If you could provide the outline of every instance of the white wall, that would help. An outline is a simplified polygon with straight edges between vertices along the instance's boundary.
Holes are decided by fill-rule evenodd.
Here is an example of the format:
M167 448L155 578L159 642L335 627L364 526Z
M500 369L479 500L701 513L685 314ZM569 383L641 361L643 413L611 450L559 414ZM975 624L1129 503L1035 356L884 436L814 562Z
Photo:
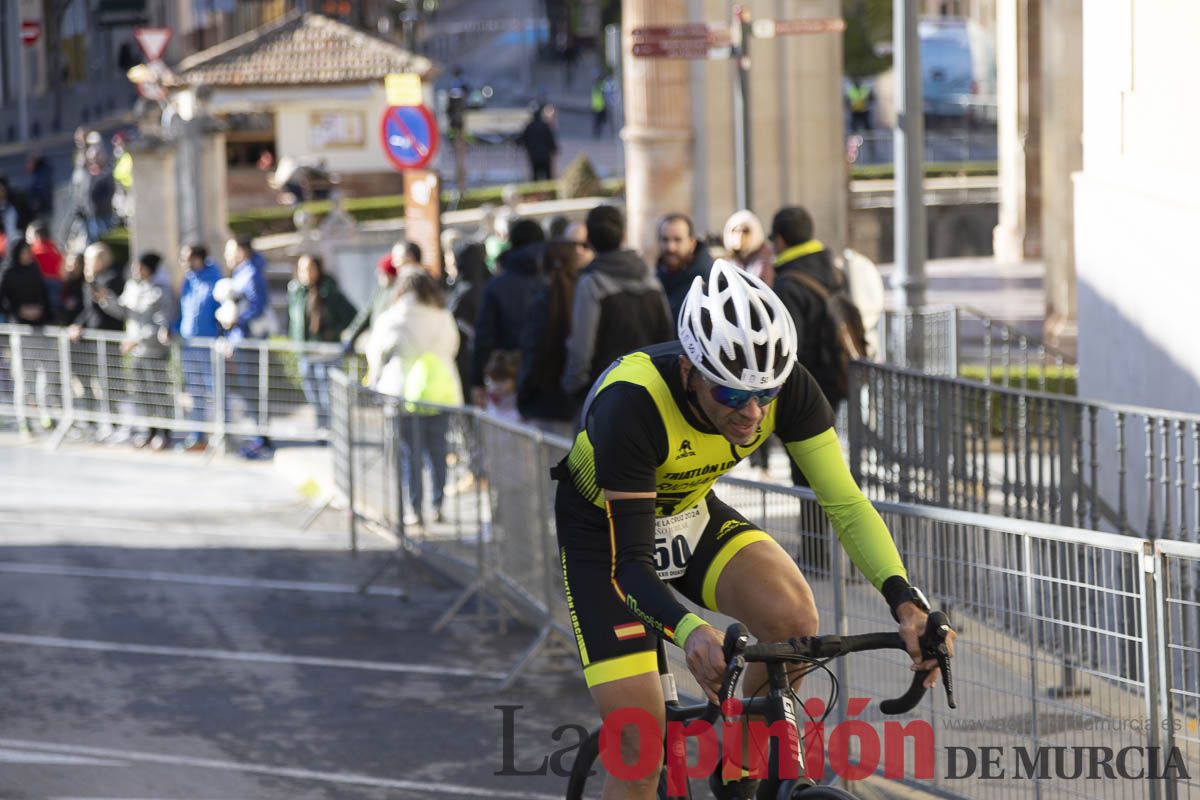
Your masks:
M313 156L326 159L330 169L344 173L385 171L392 168L383 151L379 131L380 121L386 107L383 88L382 83L377 87L363 87L352 92L345 90L326 99L313 97L281 102L276 105L276 152L278 157L292 157ZM311 115L316 112L344 111L361 114L363 124L363 143L361 147L330 146L322 148L313 146L311 134Z
M1186 133L1200 123L1200 106L1189 99L1184 77L1200 67L1200 52L1192 41L1200 25L1200 4L1189 0L1133 0L1121 3L1087 3L1083 13L1084 94L1083 171L1075 176L1075 211L1079 313L1080 390L1087 397L1200 413L1200 257L1196 245L1196 227L1200 223L1199 164L1189 156Z

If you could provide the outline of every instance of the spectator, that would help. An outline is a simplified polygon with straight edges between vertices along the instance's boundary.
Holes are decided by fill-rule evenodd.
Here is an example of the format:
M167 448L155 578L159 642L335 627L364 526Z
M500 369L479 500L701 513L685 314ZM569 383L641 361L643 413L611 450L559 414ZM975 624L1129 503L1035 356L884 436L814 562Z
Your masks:
M562 389L562 378L566 361L566 340L570 332L572 304L582 257L575 242L561 240L548 243L543 261L548 284L533 303L523 333L517 400L521 415L543 430L565 436L570 436L577 410L573 401Z
M399 266L403 264L403 247L398 242L388 254L381 258L377 265L377 285L368 301L341 334L341 338L344 352L348 353L353 351L355 344L362 335L388 306L391 302ZM401 258L395 258L398 251Z
M510 227L520 219L514 212L504 211L498 211L491 216L491 226L483 241L486 255L486 262L490 272L497 274L500 256L512 246L509 240Z
M5 260L4 272L0 277L0 312L12 322L38 326L51 322L51 306L46 286L31 247L23 239L17 238L12 242Z
M288 284L289 338L297 342L338 342L340 336L356 315L356 309L341 291L335 278L325 272L322 260L317 256L305 254L298 259L295 278ZM328 373L331 360L302 354L298 360L305 400L316 409L318 429L328 430L330 421L330 405Z
M670 318L670 309L661 285L634 251L621 248L625 232L624 214L615 207L603 205L590 210L586 221L589 243L596 256L580 274L573 301L563 386L568 395L578 401L613 360L626 353L649 344L672 340L675 336L675 327Z
M86 155L86 169L88 177L87 192L88 217L87 222L89 243L94 243L113 226L113 201L116 185L111 172L107 165L107 156L101 143L89 146Z
M214 396L211 341L222 334L222 329L216 318L217 302L214 296L214 288L222 276L220 268L210 259L206 248L198 243L183 247L180 257L184 270L180 293L179 316L174 328L183 340L181 351L182 368L185 388L191 400L189 419L194 422L207 422L208 399ZM188 451L204 449L206 445L204 434L198 430L192 430L183 441L182 449Z
M60 300L63 257L51 239L49 229L45 222L39 220L29 225L26 231L26 240L29 244L45 281L50 301L51 314L56 320L58 316L58 304Z
M126 282L120 296L115 296L102 287L97 289L96 298L103 310L112 317L125 320L126 338L120 344L121 355L131 355L132 377L137 390L134 394L143 417L153 420L167 420L171 415L171 391L168 370L170 299L153 279L162 259L157 253L147 252L142 254L134 264L130 281ZM160 452L170 444L169 432L166 428L156 427L152 421L148 432L133 436L134 447L149 447Z
M4 240L0 245L0 257L7 256L7 250L20 236L19 215L10 191L8 181L0 176L0 234Z
M72 325L82 313L84 305L84 258L83 253L70 253L63 263L61 291L56 322L62 325Z
M663 218L658 227L659 254L657 264L657 274L668 299L672 321L677 319L685 297L696 277L707 279L713 261L707 247L697 241L691 219L682 213L672 213Z
M229 299L236 307L236 313L226 317L218 310L218 320L226 330L230 356L234 359L234 374L230 376L231 388L230 396L235 395L243 398L250 423L257 428L266 420L259 420L259 350L254 348L236 346L244 340L266 338L274 333L274 319L269 307L269 298L264 259L253 249L250 237L237 237L227 241L224 254L227 266L231 271L229 287ZM239 451L243 457L252 460L268 458L273 454L273 447L268 436L260 434L251 438ZM218 301L223 302L219 286L214 288Z
M118 402L124 393L122 382L115 377L116 365L121 364L118 343L104 338L93 342L81 342L83 330L112 331L124 331L124 322L103 310L98 300L98 295L104 293L114 296L122 295L125 281L121 269L113 264L113 256L107 245L99 242L87 246L84 252L84 277L82 311L67 330L70 340L75 343L71 351L72 363L75 367L79 404L77 408L110 417L116 413ZM129 433L125 427L115 431L110 422L104 421L94 431L96 440L116 443L127 438ZM107 365L114 365L107 384L102 383L99 365L101 359Z
M405 420L402 463L410 504L404 518L406 524L424 525L424 494L422 461L427 459L432 481L432 505L436 521L443 522L442 506L446 476L448 416L414 404L421 403L454 406L462 405L462 390L454 366L454 356L459 344L457 327L451 314L443 307L440 293L432 277L423 271L410 270L398 277L396 299L380 316L372 328L366 351L368 366L367 384L382 393L405 398L410 416Z
M524 147L530 164L532 181L553 179L553 162L559 150L556 134L546 118L547 106L538 105L524 129L517 137L517 142Z
M27 242L18 239L10 246L4 269L0 277L0 318L7 317L11 322L39 326L51 321L50 300L37 263ZM40 336L21 337L23 370L31 379L24 382L25 391L34 393L34 399L41 411L41 420L44 428L53 427L46 395L49 384L53 379L57 357L57 349L53 340ZM13 400L16 404L19 423L23 433L29 433L29 425L24 416L26 408L32 407L25 397L14 391Z
M564 237L575 245L579 259L579 270L584 268L594 259L594 254L587 237L587 228L585 222L573 222L565 230Z
M605 77L602 73L598 73L592 85L590 95L590 106L593 117L593 138L598 139L605 127L609 125L608 90Z
M567 230L572 224L569 218L562 214L558 214L550 218L547 225L547 238L550 240L560 240L565 238Z
M521 416L517 404L517 388L518 367L521 357L520 351L495 350L491 354L485 369L485 382L486 396L485 413L489 416L512 423L521 423Z
M766 240L763 224L750 210L740 210L731 215L725 224L723 232L723 244L731 259L740 267L761 280L769 286L773 286L775 274L774 269L774 250Z
M509 234L510 248L500 259L500 274L488 283L484 290L475 327L475 340L472 359L472 401L481 408L485 402L484 379L485 367L493 349L520 350L521 336L531 302L544 285L541 274L544 234L538 222L520 218L513 224Z
M794 276L801 275L814 279L831 293L844 289L844 278L834 265L830 255L822 243L814 238L814 224L807 210L798 206L781 208L772 219L770 238L777 254L775 262L776 277L774 289L793 318L797 332L797 359L813 376L836 414L839 404L846 398L836 389L835 377L826 366L823 354L826 344L823 332L827 317L825 301ZM802 472L792 464L793 482L797 485L807 485Z
M35 152L29 155L26 166L30 179L28 190L29 209L30 213L35 219L50 220L53 215L54 192L53 171L50 163L42 154Z
M460 344L456 361L462 386L470 386L471 360L475 343L475 323L478 317L484 291L488 281L491 277L487 269L484 249L482 244L467 244L456 256L457 273L455 282L448 297L447 306L456 320L460 336Z

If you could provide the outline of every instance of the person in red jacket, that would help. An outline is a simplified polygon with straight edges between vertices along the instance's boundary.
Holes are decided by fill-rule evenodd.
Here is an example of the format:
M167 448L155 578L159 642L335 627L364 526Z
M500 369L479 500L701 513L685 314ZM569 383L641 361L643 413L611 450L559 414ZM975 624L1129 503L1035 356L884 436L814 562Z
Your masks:
M27 226L26 237L45 283L51 306L51 316L57 318L61 298L62 282L63 256L52 240L48 226L45 222L39 221Z

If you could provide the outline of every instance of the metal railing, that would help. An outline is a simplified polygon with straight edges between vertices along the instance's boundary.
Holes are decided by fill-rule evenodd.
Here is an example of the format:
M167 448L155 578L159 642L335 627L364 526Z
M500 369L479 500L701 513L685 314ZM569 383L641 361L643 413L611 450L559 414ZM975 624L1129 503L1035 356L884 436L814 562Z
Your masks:
M301 440L329 439L328 369L345 363L340 345L246 339L235 344L223 339L190 339L132 349L123 333L89 330L73 341L65 328L0 325L0 418L14 418L23 429L51 431L56 444L74 428L87 425L99 429L140 427L201 434L217 445L228 435L259 436Z
M1160 538L1200 541L1200 416L1101 402L923 374L889 365L855 362L850 369L852 406L848 426L851 471L870 497L920 503Z
M1077 363L1073 355L1047 344L1038 336L986 316L983 312L964 306L945 306L884 311L877 326L880 360L893 365L919 369L927 374L957 376L965 363L983 366L984 382L990 384L995 378L1004 385L1040 391L1054 391L1055 386L1047 381L1051 375L1063 376L1066 368Z
M925 587L935 604L948 609L960 630L956 663L960 710L946 712L939 692L925 700L917 715L933 724L937 744L933 774L916 782L956 797L1200 798L1200 744L1195 725L1200 713L1200 653L1195 644L1200 598L1200 544L1150 540L954 510L877 502L914 579ZM467 588L434 625L438 631L469 610L523 623L538 632L503 684L506 688L551 647L574 649L554 531L553 486L546 469L564 456L570 442L470 410L420 407L369 391L340 375L334 379L334 455L338 486L347 494L353 530L365 525L394 537L402 553L419 557L462 580ZM814 592L826 632L850 633L893 626L879 595L850 565L812 491L726 477L717 485L720 496L773 536L799 564ZM1074 781L1057 777L1054 750L1035 751L1042 748L1093 748L1177 748L1192 778L1180 780ZM446 417L445 432L447 487L439 518L424 507L424 525L406 524L415 512L399 460L427 434L410 420L435 411ZM908 675L896 658L864 656L838 662L843 701L826 725L827 731L850 716L844 698L897 693ZM949 779L946 747L1002 747L1008 778L984 781ZM1019 748L1050 765L1046 781L1012 775ZM696 698L698 691L674 647L671 655L682 691ZM805 683L803 696L825 697L827 687L818 676ZM873 706L858 717L883 731ZM1141 749L1133 767L1147 763Z

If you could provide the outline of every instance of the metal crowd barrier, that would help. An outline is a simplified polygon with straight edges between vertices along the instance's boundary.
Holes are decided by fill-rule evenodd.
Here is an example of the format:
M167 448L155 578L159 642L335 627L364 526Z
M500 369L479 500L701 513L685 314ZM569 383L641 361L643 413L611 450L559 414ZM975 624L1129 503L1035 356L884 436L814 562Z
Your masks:
M123 333L87 330L74 342L65 328L0 325L0 418L13 418L24 430L45 430L57 444L75 427L114 428L159 428L183 434L201 433L217 446L229 435L327 441L330 436L328 369L345 364L340 346L275 340L244 340L233 345L223 339L179 339L145 354L128 350Z
M931 376L889 365L855 362L850 369L851 397L858 398L849 415L850 469L872 498L921 503L1160 538L1200 541L1200 416L1008 388L947 377Z
M947 711L940 689L927 698L915 716L931 722L935 738L933 775L916 777L910 752L906 776L951 797L1200 798L1200 652L1194 639L1200 620L1200 544L1151 540L1009 518L881 501L877 502L915 581L924 586L934 604L947 609L959 630L956 665L958 712ZM571 655L566 667L578 669L554 532L553 492L547 469L564 455L570 443L528 427L495 420L473 409L418 406L376 394L339 375L335 380L335 424L334 463L355 523L391 532L401 550L457 578L466 588L433 626L437 631L467 613L521 623L536 632L525 654L509 668L504 688L552 652ZM894 626L877 592L850 565L812 491L727 477L718 484L717 493L774 537L800 565L814 592L826 632L854 633ZM414 513L399 461L424 433L409 421L433 410L444 414L447 475L442 519L432 518L427 502L420 527L404 523ZM1178 749L1190 779L1081 781L1058 777L1055 748L1064 748L1067 773L1078 748L1138 749L1129 764L1145 766L1147 748ZM863 655L836 663L843 696L825 731L848 719L864 719L887 741L875 703L853 718L846 698L892 696L906 687L909 674L903 657ZM997 780L954 780L947 747L970 748L978 762L983 747L1001 747L1008 777ZM1019 774L1020 753L1048 764L1049 777L1038 780ZM681 692L700 696L677 650L670 650ZM806 679L801 697L826 697L828 685L818 672ZM717 625L721 615L702 613Z
M1037 336L990 318L981 312L968 307L948 305L885 311L878 323L879 360L892 365L919 370L927 374L957 377L963 364L977 364L984 367L984 383L992 383L995 372L1003 385L1046 392L1055 388L1046 381L1049 375L1062 375L1067 367L1076 364L1074 356L1048 345Z

